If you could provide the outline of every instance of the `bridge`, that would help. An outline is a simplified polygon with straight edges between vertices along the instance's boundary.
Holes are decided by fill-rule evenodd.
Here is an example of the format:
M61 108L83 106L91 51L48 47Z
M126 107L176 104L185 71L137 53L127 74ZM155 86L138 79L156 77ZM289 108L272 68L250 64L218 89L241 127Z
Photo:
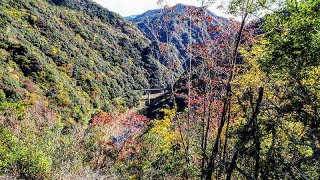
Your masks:
M162 93L162 94L167 92L168 90L168 88L155 88L151 89L140 89L136 91L140 91L145 92L143 93L147 95L147 98L148 106L152 105L151 104L151 99L150 101L151 97L149 97L153 94Z

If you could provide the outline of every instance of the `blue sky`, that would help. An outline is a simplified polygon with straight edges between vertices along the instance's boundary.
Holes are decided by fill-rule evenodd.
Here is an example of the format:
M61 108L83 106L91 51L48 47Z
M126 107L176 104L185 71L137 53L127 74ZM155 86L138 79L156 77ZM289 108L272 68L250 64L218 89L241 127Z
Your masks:
M92 0L98 3L112 11L116 12L123 16L127 16L132 15L141 14L146 11L152 9L158 9L159 7L157 4L157 0ZM201 1L199 0L167 0L167 3L171 6L172 6L179 3L198 6L201 6ZM217 6L221 4L221 0L218 0L214 5L210 6L210 8L209 9L217 15L221 16L228 17L223 11L217 9Z

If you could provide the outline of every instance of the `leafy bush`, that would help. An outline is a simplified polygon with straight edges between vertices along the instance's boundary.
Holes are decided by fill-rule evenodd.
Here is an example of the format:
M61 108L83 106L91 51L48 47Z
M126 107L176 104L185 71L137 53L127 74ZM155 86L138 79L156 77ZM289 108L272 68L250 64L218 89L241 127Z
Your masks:
M51 162L49 158L41 151L37 151L30 147L24 145L18 138L11 134L2 126L0 126L0 174L6 173L15 174L18 178L31 179L41 179L48 178L50 174Z

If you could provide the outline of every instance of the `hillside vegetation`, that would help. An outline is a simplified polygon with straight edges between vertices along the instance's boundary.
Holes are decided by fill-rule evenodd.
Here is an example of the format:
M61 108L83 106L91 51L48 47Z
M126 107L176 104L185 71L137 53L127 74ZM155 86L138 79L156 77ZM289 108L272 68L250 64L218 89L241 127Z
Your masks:
M95 110L100 109L106 111L117 109L122 111L137 104L141 94L135 90L148 87L161 85L161 65L154 59L148 46L150 42L140 33L138 29L118 15L109 11L90 1L56 0L49 1L39 0L5 0L0 2L0 59L0 84L1 88L0 92L2 104L7 103L12 107L32 105L38 100L48 104L50 108L58 112L64 120L88 122ZM0 108L0 112L4 113L4 109Z
M133 25L118 15L90 1L84 0L0 0L0 175L10 179L111 179L116 177L109 167L114 164L123 147L122 140L117 146L113 146L112 138L124 137L129 139L139 135L146 122L145 117L131 113L127 116L118 114L125 113L130 108L140 103L141 94L138 90L143 88L165 86L162 76L163 66L154 58L152 49L149 48L150 41ZM131 121L139 125L140 129L133 131Z
M180 180L191 179L209 180L216 179L246 179L250 180L267 179L304 179L317 180L320 176L320 6L320 0L297 1L287 0L231 0L221 5L230 14L236 16L238 20L219 18L207 10L212 1L203 0L201 7L178 5L169 8L163 0L157 1L164 9L149 11L141 15L129 17L132 23L88 0L0 0L0 179L134 179L176 179ZM145 94L142 101L140 88L155 88L152 95Z
M189 59L188 46L191 44L203 44L205 40L202 38L202 34L205 34L212 39L216 39L220 34L222 32L212 32L209 27L219 26L224 29L230 26L230 20L216 15L209 10L205 9L206 19L206 24L201 24L194 21L196 17L198 21L202 21L204 19L197 18L196 13L202 10L200 7L190 6L178 4L172 7L165 7L162 9L150 10L142 14L128 19L136 25L146 37L150 39L153 43L154 48L158 50L158 58L164 65L170 65L170 59L174 59L179 62L175 67L175 71L180 74L183 73L187 66ZM169 54L165 52L161 52L168 44ZM229 27L230 31L233 28ZM191 22L191 26L189 26Z

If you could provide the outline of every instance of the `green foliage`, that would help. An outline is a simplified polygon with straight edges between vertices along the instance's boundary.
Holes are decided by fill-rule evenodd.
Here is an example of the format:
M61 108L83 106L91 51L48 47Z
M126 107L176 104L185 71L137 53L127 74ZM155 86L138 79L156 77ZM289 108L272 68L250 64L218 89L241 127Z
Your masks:
M269 58L266 58L261 61L265 70L269 72L277 72L289 75L298 79L302 77L307 68L311 66L319 66L320 64L319 58L320 54L320 48L319 44L320 40L320 17L319 8L320 4L319 0L313 0L311 1L303 2L289 1L285 1L285 7L279 10L281 12L272 14L266 16L266 21L264 24L264 28L268 33L267 37L270 44L268 50L268 54Z
M193 174L192 178L197 176L197 168L192 165L186 165L185 160L184 152L179 140L179 132L173 129L173 118L175 117L176 111L175 109L163 109L160 111L164 113L164 119L156 119L152 121L152 126L142 137L143 141L142 148L140 152L134 155L130 161L123 161L117 164L118 171L120 172L123 178L127 177L131 177L133 179L146 179L150 178L155 179L175 179L181 176L181 174L187 173L188 174Z
M0 103L4 102L6 100L6 96L3 90L1 88L0 93Z
M265 49L269 46L269 42L262 38L254 42L249 51L243 50L242 53L245 58L246 63L239 68L239 74L236 75L233 81L234 88L234 92L236 96L235 103L232 109L238 122L233 125L232 129L238 128L240 132L246 122L246 117L252 113L250 109L245 107L250 107L250 96L256 98L255 93L259 87L264 87L264 103L261 107L262 111L257 118L257 123L259 129L260 147L261 148L259 152L260 160L259 162L264 173L261 176L262 179L267 178L275 179L286 176L284 172L293 176L299 177L302 175L298 172L290 172L293 164L299 164L299 170L309 177L315 177L315 171L308 171L309 167L313 169L317 166L317 162L308 159L314 156L314 151L311 145L307 127L303 122L304 120L300 119L296 116L299 111L293 112L287 109L296 108L296 104L291 104L285 97L292 92L285 89L295 84L289 84L288 79L284 79L279 76L272 75L270 79L270 74L262 71L263 65L259 64L259 60L266 57L266 53ZM237 147L243 146L243 154L246 163L250 161L254 162L254 153L259 151L249 144L255 144L249 140L244 144L244 140L250 136L248 133L244 134L238 132L238 142ZM274 166L270 167L271 162L276 162ZM241 169L248 169L244 164ZM317 72L315 71L310 71L309 75ZM312 78L308 82L313 83ZM239 160L238 165L243 164Z
M320 55L320 10L320 0L312 0L299 2L293 1L285 1L284 6L279 13L272 14L267 16L264 28L268 32L266 37L270 44L267 49L267 55L260 61L263 68L269 75L271 79L277 82L273 86L283 93L277 94L281 109L289 119L293 122L302 122L308 129L310 141L316 142L320 137L319 113L320 101L319 96L320 90L315 82L318 80L320 63L319 59ZM318 157L320 154L320 146L314 143L310 144L313 151L313 156Z
M9 114L13 114L19 119L21 119L25 114L26 106L21 103L14 103L6 101L4 101L0 103L0 115Z
M132 25L119 16L90 1L84 0L78 1L72 0L50 1L41 0L35 1L30 0L22 1L5 0L0 3L1 24L8 24L0 27L0 85L9 101L26 101L30 96L30 92L26 90L25 82L31 80L37 90L35 97L48 101L51 108L55 110L65 119L72 117L77 121L86 122L95 109L112 110L119 108L124 109L136 105L141 96L140 92L133 90L158 85L154 83L149 85L149 78L154 71L162 67L157 63L151 53L144 50L150 42ZM159 75L160 80L152 81L162 83Z
M137 89L164 84L161 75L163 71L162 65L157 61L149 47L150 43L134 26L115 14L87 0L1 0L0 5L0 175L12 175L16 178L27 179L129 179L197 179L213 154L215 177L223 179L231 168L232 178L263 179L315 179L319 176L320 140L319 112L320 100L320 53L320 16L320 0L300 1L283 1L279 12L267 15L263 24L265 35L242 49L243 63L235 64L230 97L224 96L223 83L228 65L214 72L217 79L208 79L210 83L219 84L209 87L205 81L202 85L191 83L193 87L190 111L179 112L175 109L161 109L165 117L152 120L149 127L149 120L143 116L130 114L128 118L123 115L111 116L109 112L117 111L121 113L138 104L141 94ZM235 0L230 3L229 10L234 14L257 14L269 1L257 1ZM264 87L263 97L260 103L256 92ZM203 98L196 91L206 85ZM222 111L229 115L221 116ZM226 47L226 52L233 48ZM117 172L117 176L109 177ZM209 129L205 131L206 124Z
M282 1L283 5L276 13L268 14L266 20L263 24L263 28L266 33L250 47L249 51L243 51L245 63L239 69L239 73L235 76L233 84L237 103L233 107L236 119L238 119L240 126L251 113L250 106L250 98L255 97L255 93L259 87L264 87L264 98L262 107L256 123L259 130L254 136L259 137L259 148L249 145L254 143L254 137L251 142L248 134L239 134L237 147L242 146L245 151L242 152L243 162L238 159L237 166L242 169L247 169L246 164L251 161L254 163L255 153L259 151L259 161L262 171L261 175L256 176L262 179L271 178L271 179L288 178L303 178L316 179L319 175L319 169L320 145L318 141L320 137L319 115L320 103L319 99L320 91L317 82L319 78L319 69L320 65L319 56L319 49L320 45L319 32L320 25L319 16L320 1L315 0L311 1ZM233 129L238 126L233 126ZM238 176L241 174L234 174Z
M246 15L258 15L259 17L259 13L268 7L272 5L275 1L276 0L231 0L229 4L228 2L228 9L229 13L237 17L242 16L242 19L246 13Z
M20 142L18 138L11 134L2 126L0 126L0 175L8 171L17 174L19 178L30 179L44 179L49 177L50 173L51 162L44 153L40 151L36 151L32 148L27 146Z
M90 133L88 136L89 126L78 123L73 124L71 128L67 128L65 123L63 123L58 115L44 104L38 101L28 108L20 104L4 105L11 108L5 108L4 114L1 108L0 119L0 176L6 175L21 179L61 179L69 176L79 180L91 176L95 179L94 175L100 176L96 173L103 169L101 167L95 172L85 172L96 168L96 160L100 161L99 157L109 157L109 154L102 156L97 155L97 147L104 147L101 143L101 139L106 139L110 136L102 136L101 133L111 132L107 129L90 129ZM19 107L23 107L23 114L18 118Z

